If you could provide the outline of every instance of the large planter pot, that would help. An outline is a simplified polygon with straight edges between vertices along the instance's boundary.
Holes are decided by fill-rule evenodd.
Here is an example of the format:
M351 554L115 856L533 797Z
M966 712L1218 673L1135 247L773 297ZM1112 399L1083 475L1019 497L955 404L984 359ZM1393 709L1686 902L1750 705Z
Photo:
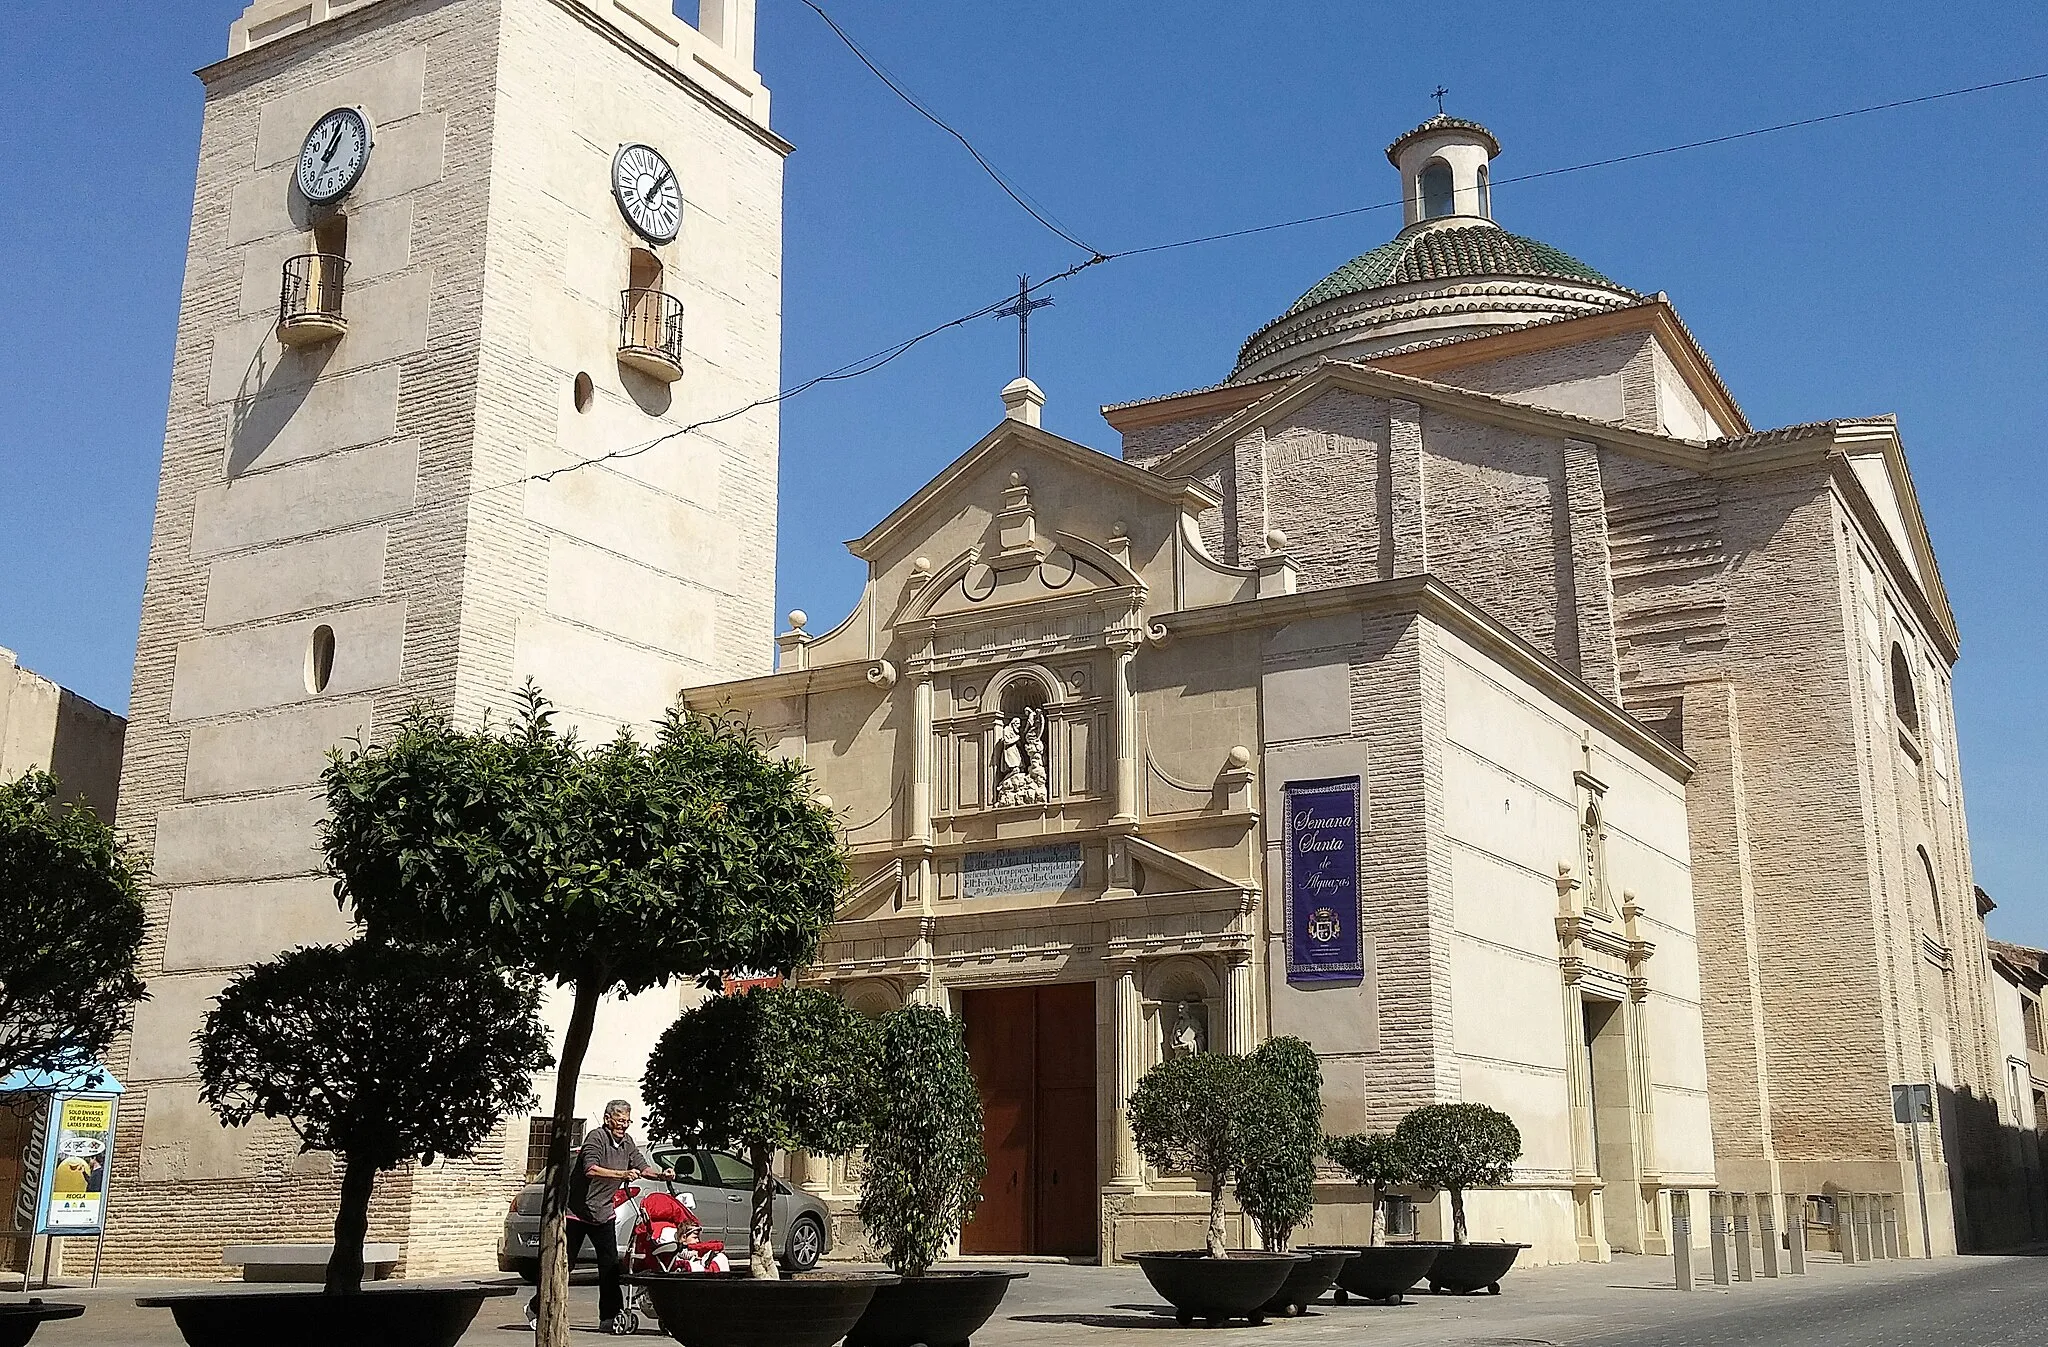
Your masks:
M1173 1306L1182 1326L1200 1320L1213 1328L1232 1318L1247 1318L1254 1323L1265 1322L1267 1305L1273 1299L1296 1266L1307 1260L1304 1254L1236 1253L1219 1260L1202 1251L1134 1253L1126 1257L1139 1264L1154 1289Z
M993 1315L1008 1291L1010 1282L1028 1275L1019 1271L977 1270L934 1270L876 1290L868 1306L847 1336L847 1347L967 1347L971 1338Z
M1299 1315L1329 1290L1352 1252L1347 1249L1305 1249L1297 1250L1305 1259L1292 1269L1279 1290L1264 1306L1265 1313L1286 1317Z
M1427 1274L1431 1289L1434 1293L1465 1294L1483 1290L1490 1294L1499 1294L1499 1282L1512 1267L1520 1250L1530 1246L1519 1243L1468 1243L1439 1246L1438 1258Z
M1403 1244L1360 1247L1346 1250L1347 1260L1336 1277L1337 1299L1341 1302L1352 1296L1388 1304L1400 1304L1407 1291L1429 1274L1444 1245L1407 1243Z
M258 1343L290 1343L297 1347L454 1347L473 1321L485 1299L515 1294L514 1286L469 1284L456 1286L379 1285L349 1295L328 1295L316 1290L203 1292L139 1298L138 1306L169 1309L189 1347L238 1347Z
M689 1347L827 1347L845 1337L863 1315L877 1291L901 1280L891 1274L811 1273L777 1279L758 1279L735 1273L630 1276L627 1280L645 1289L663 1331Z
M39 1325L50 1321L77 1317L84 1313L84 1306L76 1304L49 1303L36 1299L0 1302L0 1347L21 1347L30 1341Z

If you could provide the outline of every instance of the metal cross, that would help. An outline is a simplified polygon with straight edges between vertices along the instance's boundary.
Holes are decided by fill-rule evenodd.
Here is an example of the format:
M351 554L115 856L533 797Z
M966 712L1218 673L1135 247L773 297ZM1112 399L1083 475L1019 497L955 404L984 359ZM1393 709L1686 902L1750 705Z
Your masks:
M1002 318L1016 317L1020 324L1019 369L1020 377L1029 378L1029 321L1032 310L1050 306L1055 302L1051 297L1033 299L1030 295L1031 288L1028 275L1020 275L1018 296L1015 301L995 311L995 316Z
M1444 109L1443 100L1451 90L1439 84L1432 92L1431 96L1437 101L1439 109L1439 115L1444 115Z

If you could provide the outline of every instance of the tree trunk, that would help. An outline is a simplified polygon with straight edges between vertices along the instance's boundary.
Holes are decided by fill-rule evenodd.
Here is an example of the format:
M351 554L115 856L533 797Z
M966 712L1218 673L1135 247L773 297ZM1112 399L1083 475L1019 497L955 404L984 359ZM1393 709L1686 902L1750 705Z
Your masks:
M750 1146L749 1158L753 1168L753 1195L751 1217L750 1276L759 1279L774 1279L779 1277L773 1244L773 1204L775 1193L775 1182L772 1172L772 1148L757 1143Z
M1228 1258L1228 1252L1224 1221L1224 1187L1222 1176L1211 1174L1211 1197L1207 1239L1209 1257Z
M1462 1189L1450 1188L1450 1196L1453 1219L1453 1244L1464 1244L1467 1239L1467 1224Z
M1368 1190L1371 1195L1372 1208L1368 1234L1368 1247L1380 1245L1384 1232L1384 1218L1382 1206L1384 1200L1382 1190L1376 1186Z
M369 1210L378 1168L367 1159L351 1154L346 1157L338 1209L334 1225L334 1244L326 1270L325 1293L331 1295L352 1294L361 1291L364 1272L364 1252Z
M582 1139L570 1136L575 1119L576 1094L581 1065L588 1049L601 989L585 978L573 984L572 1009L557 1070L553 1118L544 1186L539 1253L537 1347L569 1347L568 1274L566 1224L572 1177L572 1147Z

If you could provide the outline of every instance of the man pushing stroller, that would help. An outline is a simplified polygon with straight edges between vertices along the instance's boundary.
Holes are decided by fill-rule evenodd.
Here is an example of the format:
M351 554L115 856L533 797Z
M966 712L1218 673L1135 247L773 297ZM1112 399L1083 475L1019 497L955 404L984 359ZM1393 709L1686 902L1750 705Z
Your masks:
M606 1105L603 1124L586 1135L576 1156L569 1213L567 1257L572 1268L584 1238L590 1239L598 1270L600 1287L599 1319L602 1331L618 1334L633 1332L625 1312L614 1220L620 1192L625 1183L636 1178L674 1179L674 1171L655 1168L629 1131L632 1119L630 1102L613 1100Z

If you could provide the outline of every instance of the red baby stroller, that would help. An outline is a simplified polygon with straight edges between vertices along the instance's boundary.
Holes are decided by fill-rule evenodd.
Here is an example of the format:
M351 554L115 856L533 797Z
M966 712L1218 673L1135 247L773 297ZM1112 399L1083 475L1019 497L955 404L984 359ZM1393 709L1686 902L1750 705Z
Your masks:
M626 1185L616 1195L613 1213L615 1237L621 1249L622 1274L679 1275L706 1272L730 1272L722 1241L696 1239L702 1228L690 1192L678 1192L670 1181L666 1192L645 1190L638 1184ZM638 1331L639 1313L654 1316L653 1304L643 1287L634 1304L624 1309L607 1331L630 1335ZM525 1317L530 1328L538 1323L537 1296L528 1300Z

